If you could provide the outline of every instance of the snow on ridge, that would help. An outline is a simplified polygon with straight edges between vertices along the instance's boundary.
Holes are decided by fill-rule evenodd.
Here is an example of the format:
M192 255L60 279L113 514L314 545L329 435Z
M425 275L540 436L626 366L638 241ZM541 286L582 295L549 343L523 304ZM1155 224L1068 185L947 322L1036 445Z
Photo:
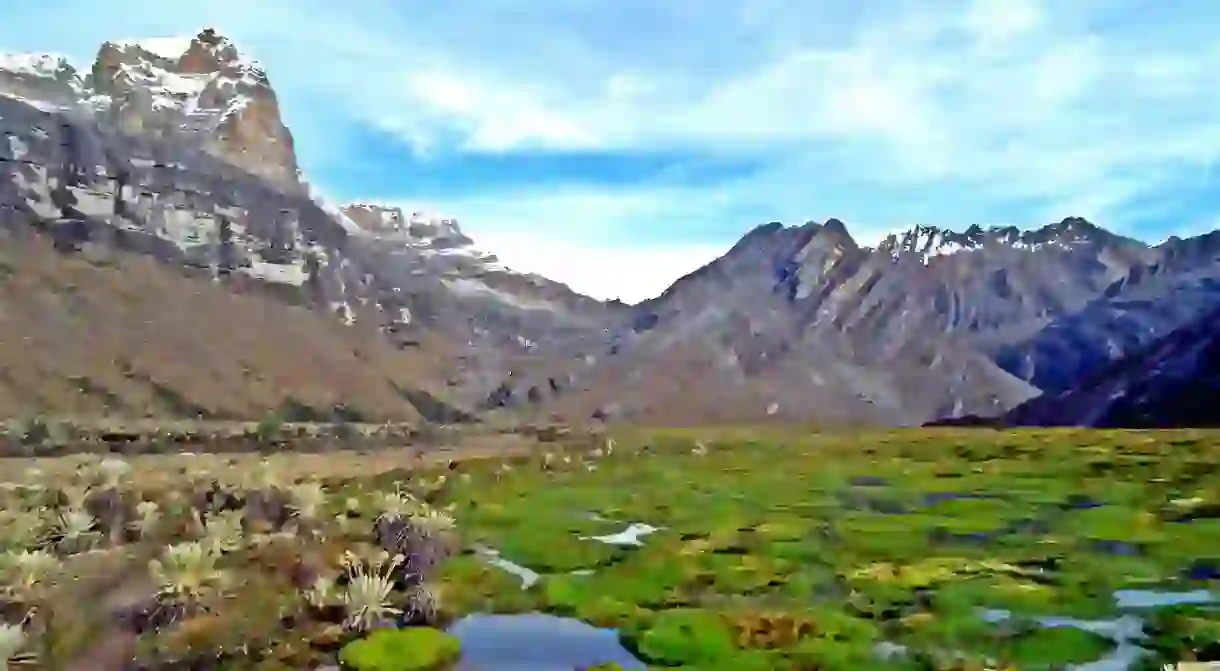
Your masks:
M522 310L533 311L554 311L556 308L555 304L548 300L518 295L492 287L477 279L460 277L443 279L442 282L453 291L458 294L470 297L482 297L494 299Z
M20 74L25 74L42 77L54 77L61 68L72 67L66 56L56 53L8 53L0 52L0 69Z
M344 207L363 210L371 213L380 212L384 218L395 213L401 213L405 219L405 223L418 224L428 224L448 226L457 226L457 219L453 217L423 210L417 210L407 213L403 206L386 203L368 201L352 202Z
M931 226L917 225L909 229L889 234L876 249L887 251L893 260L901 257L916 258L922 265L928 265L933 258L951 255L975 248L978 244L970 238L968 234L947 231Z
M8 91L0 91L0 97L12 99L44 112L50 113L67 111L71 108L65 105L55 104L44 100L25 97Z
M343 228L347 233L357 235L368 236L367 232L352 220L349 216L345 214L341 208L326 198L311 185L307 183L306 188L310 199Z
M117 47L124 51L127 47L136 47L155 56L169 60L176 60L186 53L193 39L193 36L179 36L177 37L162 37L139 39L130 39L112 42Z
M997 244L1024 251L1035 251L1045 248L1068 248L1090 240L1087 234L1078 232L1047 235L1049 226L1034 230L1022 230L1012 226L992 226L988 228L973 226L961 232L938 228L933 226L917 225L908 229L891 233L874 249L887 252L892 258L917 258L926 266L933 258L976 249L989 244Z
M464 242L455 246L438 248L434 246L439 240L457 237L469 239L461 230L457 218L423 210L407 212L402 206L368 201L359 201L344 205L343 210L358 210L371 214L379 214L383 226L391 230L373 231L361 229L361 233L367 236L376 237L401 243L423 257L445 259L467 259L478 262L484 272L499 272L529 276L505 265L494 253L480 249L475 242ZM413 225L432 226L438 229L436 235L422 235L409 229Z
M216 57L219 62L232 64L244 73L252 74L257 79L266 80L266 70L260 61L241 52L230 38L220 33L215 33L216 44L201 41L201 46ZM229 50L232 56L223 54L224 50Z
M226 37L218 35L219 40L216 45L200 40L201 36L186 36L123 40L109 43L122 51L137 49L158 59L176 62L188 52L196 42L221 64L220 74L237 84L252 87L269 84L266 71L260 61L242 54L233 42Z

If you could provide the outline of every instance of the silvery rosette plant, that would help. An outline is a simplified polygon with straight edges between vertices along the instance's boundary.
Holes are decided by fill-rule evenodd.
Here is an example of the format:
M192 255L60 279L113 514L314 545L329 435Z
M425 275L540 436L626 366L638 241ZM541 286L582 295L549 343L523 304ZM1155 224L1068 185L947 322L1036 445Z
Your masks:
M164 547L161 557L149 561L149 574L156 587L156 602L167 620L174 621L203 609L209 599L221 595L229 583L228 574L218 566L219 555L214 544L193 541L178 543Z

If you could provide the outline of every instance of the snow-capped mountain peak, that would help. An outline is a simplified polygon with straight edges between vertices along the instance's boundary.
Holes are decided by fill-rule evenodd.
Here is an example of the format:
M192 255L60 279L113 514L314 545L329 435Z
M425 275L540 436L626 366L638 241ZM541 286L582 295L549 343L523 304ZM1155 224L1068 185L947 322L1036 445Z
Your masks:
M399 207L374 203L353 203L344 208L345 214L367 232L382 237L398 237L409 243L437 247L457 247L470 245L473 241L462 232L456 218L420 211L406 213Z
M893 259L912 258L926 265L936 258L987 247L999 246L1028 251L1047 249L1068 249L1084 245L1121 245L1125 242L1138 245L1139 243L1112 234L1079 217L1068 217L1061 221L1034 229L1023 230L1013 226L993 226L986 228L975 224L960 232L927 225L918 225L906 230L890 234L877 246L877 250L887 252Z
M230 40L207 28L193 37L104 42L84 79L65 57L54 55L0 55L0 94L17 98L47 111L81 110L106 117L119 129L130 134L166 131L198 138L203 147L242 168L282 186L298 189L301 185L291 136L280 117L277 98L260 63L242 55Z
M0 91L44 109L56 108L80 99L85 92L85 85L80 75L65 56L52 53L24 54L10 53L0 53Z
M75 70L65 56L52 53L24 54L16 54L0 53L0 68L10 73L41 77L59 78L63 73L77 74Z
M122 40L111 42L121 49L137 48L161 58L168 60L176 60L188 51L194 36L185 36Z
M877 249L888 253L893 259L906 258L916 258L926 266L933 258L951 255L976 248L983 244L984 236L978 226L961 233L925 225L917 225L909 229L888 235L879 245Z

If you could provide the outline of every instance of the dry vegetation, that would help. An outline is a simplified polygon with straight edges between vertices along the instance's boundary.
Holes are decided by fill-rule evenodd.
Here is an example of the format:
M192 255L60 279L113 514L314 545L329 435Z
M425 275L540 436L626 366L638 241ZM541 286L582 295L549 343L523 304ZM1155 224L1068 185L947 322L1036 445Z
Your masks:
M603 366L588 381L582 380L582 389L561 395L553 402L542 407L542 411L573 420L589 418L596 410L620 408L629 412L625 419L644 426L688 427L739 424L809 424L811 415L820 426L846 426L867 424L871 417L852 403L836 402L830 395L825 398L826 404L809 413L806 398L794 392L777 393L776 389L785 390L800 389L806 375L796 368L778 366L762 375L744 379L727 372L716 362L717 353L697 343L674 345L662 359L648 359L629 352L617 356L613 365ZM766 411L773 402L775 413L769 416ZM611 411L608 417L615 418L618 413Z
M327 416L339 405L352 419L413 421L420 415L399 390L440 389L431 384L445 376L443 343L424 342L419 349L396 350L376 330L347 327L320 311L290 305L255 288L219 285L208 278L189 277L152 259L88 244L80 254L64 256L38 235L8 233L0 250L0 416L43 414L260 419L268 413Z
M123 668L133 654L142 668L199 668L257 663L297 669L331 659L340 646L388 623L427 625L439 615L439 596L429 581L442 560L454 549L452 516L426 503L445 483L446 475L410 478L401 470L374 488L367 476L405 465L402 458L368 459L332 455L314 460L286 455L272 458L172 457L125 460L79 455L18 468L14 460L5 464L0 510L0 662L30 661L43 668Z

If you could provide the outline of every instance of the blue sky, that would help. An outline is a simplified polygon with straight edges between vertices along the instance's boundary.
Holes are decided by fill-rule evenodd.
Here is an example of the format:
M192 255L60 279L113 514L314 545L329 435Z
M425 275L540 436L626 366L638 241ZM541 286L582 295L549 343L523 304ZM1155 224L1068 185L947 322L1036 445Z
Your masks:
M295 136L306 177L332 199L386 202L455 216L477 243L516 267L545 274L594 295L635 300L661 292L669 282L721 253L754 224L839 217L863 243L917 223L962 228L974 223L1035 226L1073 214L1151 242L1220 227L1220 192L1215 165L1220 145L1220 6L1210 0L920 0L448 0L214 0L210 2L45 0L9 3L0 27L0 50L62 52L86 68L102 40L178 36L212 25L265 65Z

